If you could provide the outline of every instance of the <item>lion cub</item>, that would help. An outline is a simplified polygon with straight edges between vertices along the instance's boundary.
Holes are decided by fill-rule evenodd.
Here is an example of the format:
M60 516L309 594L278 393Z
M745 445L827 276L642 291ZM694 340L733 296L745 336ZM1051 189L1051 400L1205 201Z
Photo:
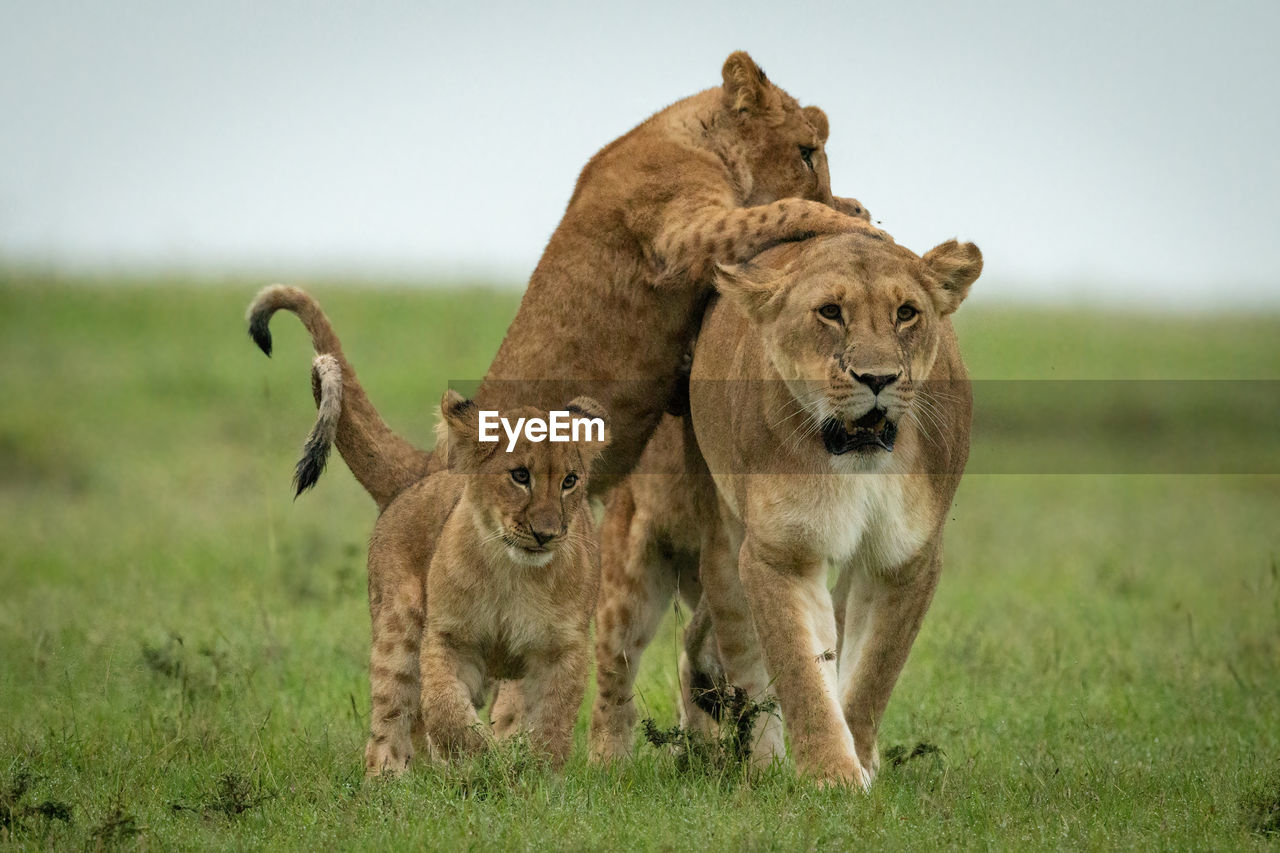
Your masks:
M490 415L452 390L442 399L437 448L445 466L397 492L384 503L371 538L368 564L371 619L371 734L365 751L368 775L403 772L413 756L415 740L439 760L480 750L489 739L476 713L495 679L519 680L518 688L505 701L522 701L520 717L534 744L560 767L571 752L573 728L587 682L590 653L590 623L599 584L599 560L586 496L590 466L610 441L603 409L587 396L573 399L559 418L566 439L534 440L535 430L485 427L481 419L557 423L550 413L529 407ZM276 285L261 292L248 313L260 346L270 349L269 316L281 308L299 315L319 351L312 372L319 414L298 466L297 481L313 483L323 468L345 407L362 406L365 417L392 437L363 392L327 318L308 293ZM402 458L382 451L387 436L365 431L344 449L385 482L395 479Z
M373 697L372 731L365 758L369 773L404 770L412 754L411 740L420 704L423 732L434 759L480 751L489 740L477 715L495 679L519 679L524 706L523 723L536 746L561 766L571 751L573 726L584 694L590 661L589 624L598 589L599 566L586 490L589 465L607 444L603 411L590 398L577 398L566 406L571 418L600 425L571 442L531 441L525 433L513 444L481 441L478 406L450 390L442 402L441 444L447 444L449 470L425 478L395 499L380 516L371 539L369 565L373 632L372 675ZM527 407L504 416L547 419L548 413Z

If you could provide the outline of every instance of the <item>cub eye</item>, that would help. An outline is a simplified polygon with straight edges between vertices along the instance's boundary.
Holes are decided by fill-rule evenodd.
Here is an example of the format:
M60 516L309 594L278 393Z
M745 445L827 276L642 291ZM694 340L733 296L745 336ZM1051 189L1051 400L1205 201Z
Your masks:
M897 309L897 320L906 323L916 317L919 312L914 306L908 304L904 304Z
M838 304L832 303L821 306L818 310L819 315L826 319L836 321L840 320L841 316L841 308Z
M562 489L566 491L574 487L578 481L578 477L576 474L570 473L564 479L562 483Z
M527 468L522 466L511 470L510 473L512 480L518 484L527 485L530 481L530 473Z
M801 158L807 167L812 170L813 168L812 156L816 150L814 147L806 146L800 146L799 149Z

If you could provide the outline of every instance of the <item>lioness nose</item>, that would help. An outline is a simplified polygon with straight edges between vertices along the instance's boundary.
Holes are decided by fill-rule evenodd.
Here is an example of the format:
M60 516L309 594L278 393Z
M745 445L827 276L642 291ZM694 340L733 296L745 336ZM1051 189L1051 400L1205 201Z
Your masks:
M851 370L851 374L855 380L869 387L873 393L878 395L884 388L899 378L900 373L890 374L869 374L871 373L860 374Z

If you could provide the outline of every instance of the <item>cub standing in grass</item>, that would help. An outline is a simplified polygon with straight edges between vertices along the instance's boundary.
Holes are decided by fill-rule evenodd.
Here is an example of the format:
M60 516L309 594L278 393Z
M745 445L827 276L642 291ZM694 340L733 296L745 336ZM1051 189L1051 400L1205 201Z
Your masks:
M656 536L689 543L701 523L711 532L700 543L699 574L726 676L756 699L777 693L799 771L826 781L869 785L880 763L875 734L940 576L943 526L967 459L972 395L950 319L982 270L982 256L974 244L947 242L919 257L903 247L845 234L779 247L746 264L720 270L716 285L723 295L708 311L695 350L690 389L692 435L676 418L665 422L653 445L667 454L647 457L632 477L638 484L614 494L603 524L622 538L606 543L597 632L599 695L592 721L592 755L604 759L626 752L634 718L628 686L672 585ZM753 746L758 761L784 754L779 720L766 716ZM694 511L674 518L656 498L663 490L645 479L664 477L668 490L694 497ZM706 523L705 494L720 506ZM831 568L840 574L833 594L825 585Z
M530 409L487 413L452 390L444 395L438 445L443 467L385 499L371 539L368 565L372 635L371 667L372 719L365 766L369 775L403 772L414 754L415 739L440 759L477 751L489 740L476 714L495 678L518 680L522 727L558 767L571 753L573 728L589 674L590 624L598 587L599 563L586 493L591 464L608 443L604 412L595 401L581 396L568 403L563 413ZM358 382L326 317L311 296L295 288L276 286L264 290L249 308L250 324L262 349L270 350L269 317L282 307L299 315L319 351L312 374L319 414L298 466L297 481L313 483L321 472L349 400L359 400L365 417L382 424ZM381 455L377 432L349 432L344 458L356 453L367 474L380 484L394 481L394 458ZM516 435L488 435L486 424L509 421L568 423L570 440L537 440L538 430L528 425Z

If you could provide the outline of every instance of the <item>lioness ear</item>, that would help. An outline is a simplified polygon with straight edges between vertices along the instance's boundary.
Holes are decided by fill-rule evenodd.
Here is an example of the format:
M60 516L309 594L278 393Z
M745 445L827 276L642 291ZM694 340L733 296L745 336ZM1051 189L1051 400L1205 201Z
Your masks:
M812 126L822 142L826 144L829 134L829 121L824 111L818 107L814 106L804 106L802 110L803 115Z
M736 112L756 112L763 106L768 85L770 85L764 72L745 51L738 51L731 54L725 61L722 71L725 107Z
M441 399L441 420L437 427L437 442L444 442L446 447L446 461L450 468L468 468L488 456L498 444L484 444L479 441L479 410L476 404L453 389L448 389Z
M607 413L603 406L591 397L579 396L570 401L567 408L571 415L571 434L579 437L578 445L584 462L589 467L611 442Z
M923 256L923 261L938 277L939 285L932 295L939 314L947 315L955 311L967 295L971 286L978 278L983 268L983 257L978 247L972 243L961 243L953 239L935 247Z
M714 283L718 291L734 303L754 322L763 322L775 317L780 310L785 297L785 289L779 286L783 277L780 272L748 263L729 265L717 263Z

